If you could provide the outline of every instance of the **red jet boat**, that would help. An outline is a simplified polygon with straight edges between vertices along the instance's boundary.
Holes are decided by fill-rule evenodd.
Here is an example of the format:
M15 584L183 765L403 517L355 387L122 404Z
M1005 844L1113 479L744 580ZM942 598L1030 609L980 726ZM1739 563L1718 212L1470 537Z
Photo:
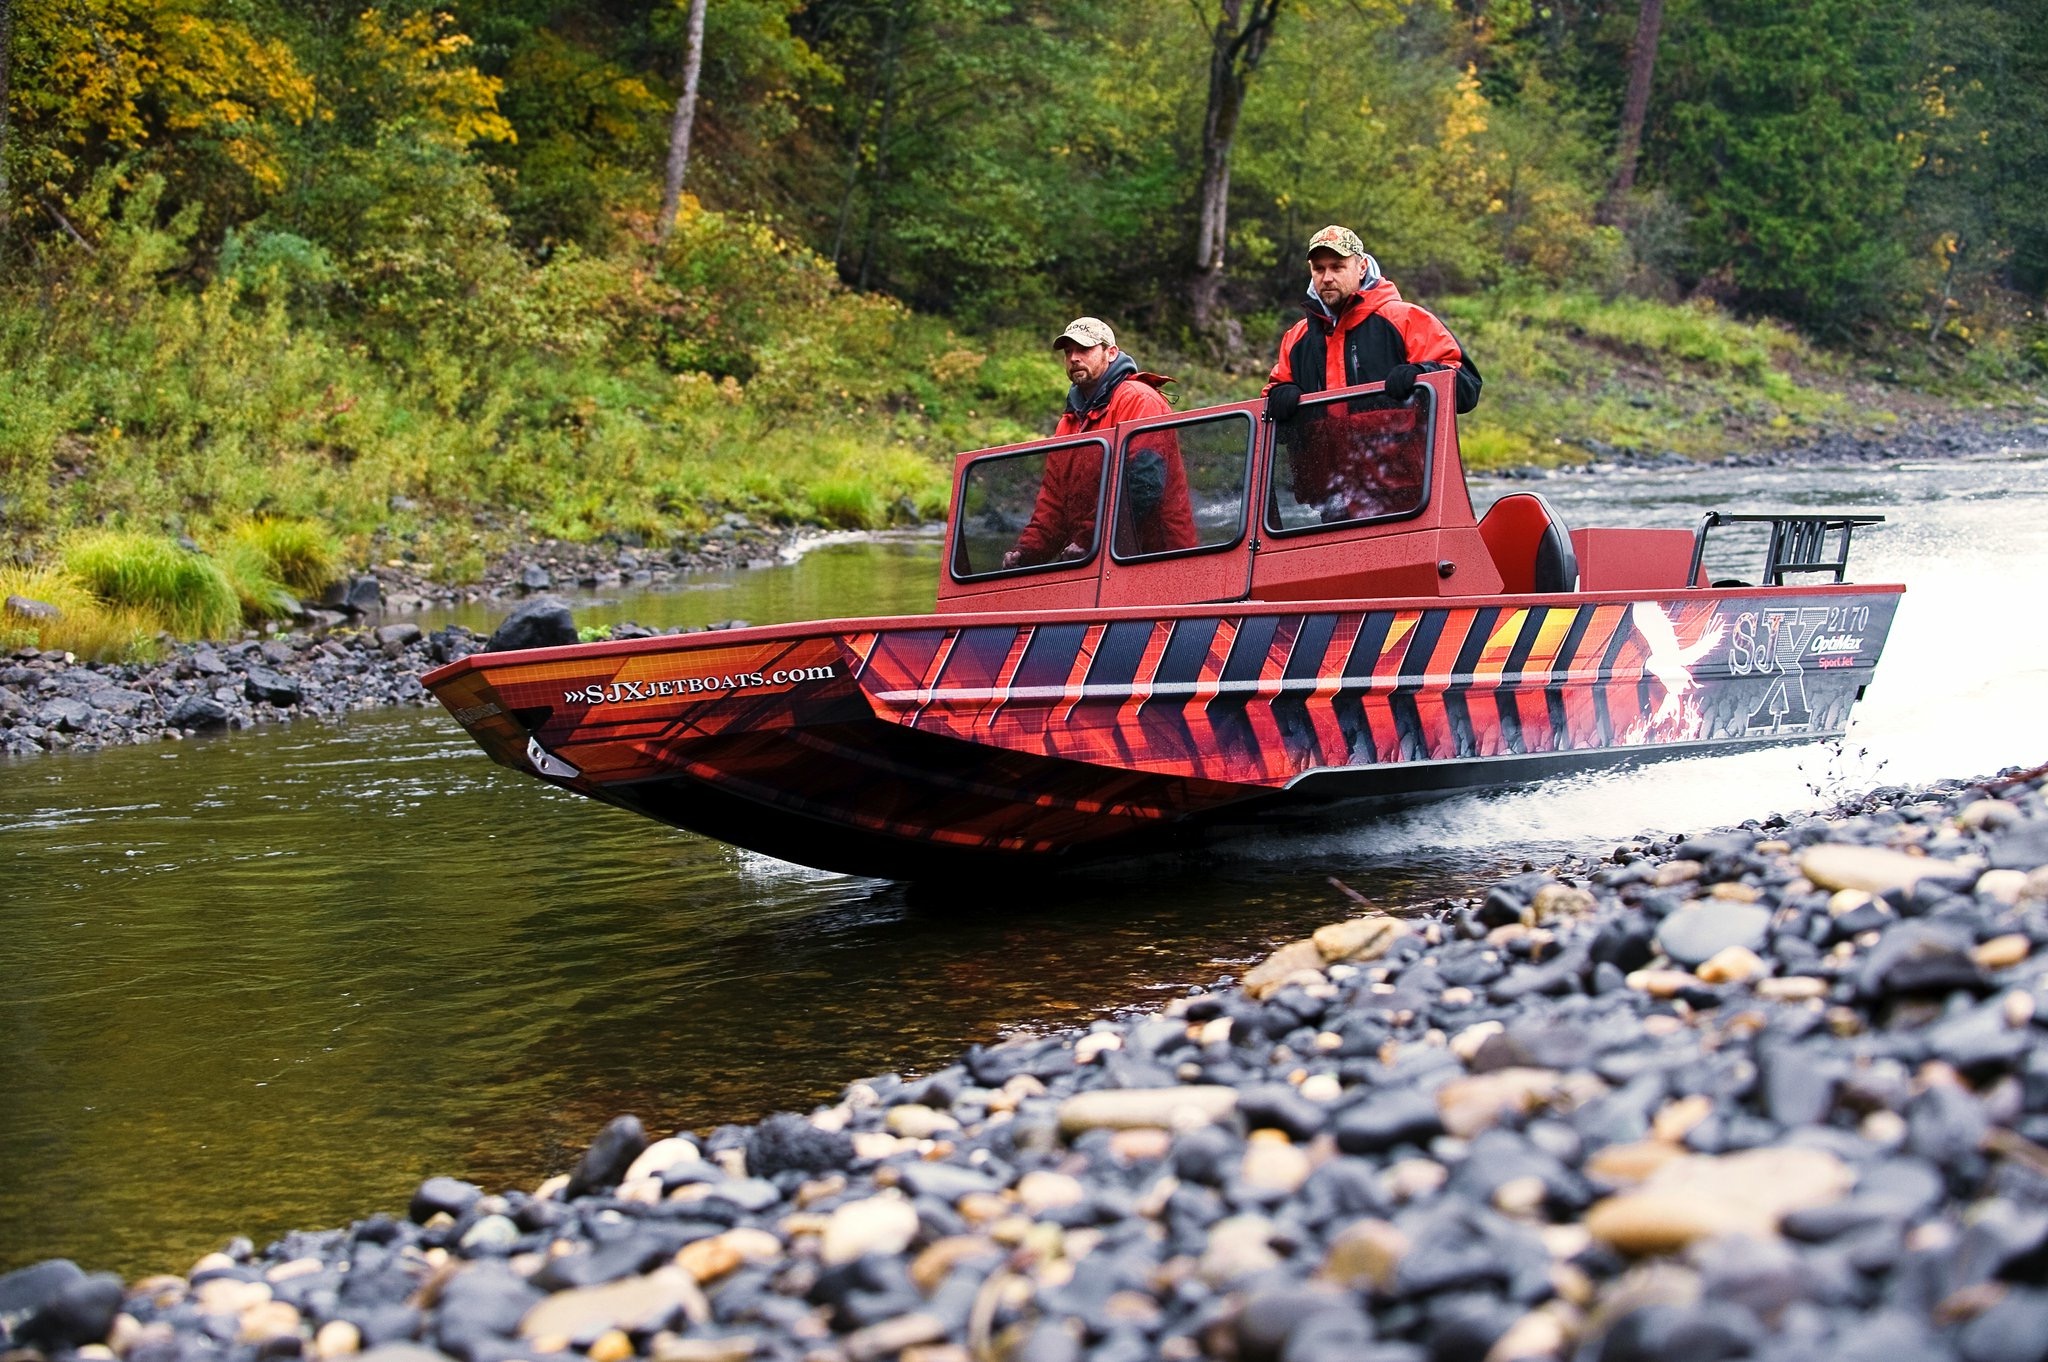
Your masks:
M958 458L935 615L825 621L473 655L433 671L423 681L497 762L583 795L791 862L863 875L921 879L998 865L1037 868L1159 848L1285 817L1400 804L1476 787L1504 787L1617 764L1838 737L1871 678L1903 587L1846 581L1850 536L1877 515L1704 515L1697 528L1568 528L1540 494L1512 492L1475 518L1459 454L1449 375L1434 374L1403 403L1368 385L1316 397L1276 425L1255 401L1168 415L1085 435L979 451ZM1041 562L1017 548L1054 487L1092 489L1093 506L1065 507L1064 551ZM1756 580L1710 579L1709 563L1745 532L1764 542ZM1160 547L1162 502L1176 528Z

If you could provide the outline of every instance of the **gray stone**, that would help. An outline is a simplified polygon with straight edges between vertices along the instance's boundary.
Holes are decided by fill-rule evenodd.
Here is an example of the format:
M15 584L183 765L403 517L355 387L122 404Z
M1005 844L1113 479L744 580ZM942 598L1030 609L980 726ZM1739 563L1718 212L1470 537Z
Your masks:
M530 592L548 590L553 584L552 576L545 568L537 564L529 564L524 567L519 575L518 584L522 590Z
M1724 949L1737 946L1760 952L1764 948L1771 917L1770 910L1759 904L1717 900L1707 900L1687 906L1663 920L1656 933L1657 945L1673 960L1689 968L1700 965Z
M183 729L208 730L224 727L229 721L229 709L219 701L205 695L187 695L178 700L167 716L167 722L170 726Z
M1958 1339L1959 1350L1965 1362L2044 1362L2048 1357L2048 1293L2038 1288L2014 1287L1993 1305L1964 1326Z
M90 726L95 712L91 706L83 701L66 697L57 697L42 703L36 714L37 722L47 729L53 729L59 732L82 732Z
M351 577L347 581L331 584L318 603L330 609L339 609L352 616L375 612L382 608L382 585L374 575L362 574Z
M251 666L244 679L244 696L252 702L266 702L278 708L286 708L299 704L303 698L302 688L297 681L268 667Z
M409 1217L417 1223L424 1223L437 1213L444 1213L459 1219L481 1197L482 1191L477 1185L450 1177L436 1176L424 1180L410 1199Z
M4 609L6 614L34 622L53 622L61 618L61 611L54 605L16 594L10 594L5 598Z
M1436 1102L1426 1094L1411 1088L1375 1094L1345 1110L1337 1119L1335 1132L1337 1144L1347 1153L1361 1154L1378 1152L1402 1143L1422 1144L1443 1131Z
M568 1195L573 1196L616 1185L633 1162L649 1143L644 1127L636 1116L623 1115L613 1119L593 1142L569 1178Z
M85 1272L69 1259L49 1259L0 1275L0 1319L25 1316L42 1308L56 1299L62 1291L85 1279Z
M565 645L577 642L577 629L568 605L554 597L536 597L515 608L492 634L484 650L498 652Z
M22 1341L66 1349L103 1341L111 1328L124 1296L124 1285L120 1277L104 1272L87 1275L61 1286L16 1332Z

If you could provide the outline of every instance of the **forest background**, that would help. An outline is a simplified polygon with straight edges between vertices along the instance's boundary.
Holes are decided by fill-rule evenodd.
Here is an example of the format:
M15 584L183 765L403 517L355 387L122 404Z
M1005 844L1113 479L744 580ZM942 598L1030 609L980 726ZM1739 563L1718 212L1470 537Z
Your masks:
M430 7L309 0L0 0L0 540L17 565L48 557L86 526L213 539L256 517L319 521L359 559L395 556L458 580L523 536L682 544L729 516L867 527L942 515L950 453L1048 430L1065 385L1045 343L1074 314L1108 317L1142 364L1180 374L1182 407L1254 394L1304 285L1301 243L1327 221L1353 225L1408 296L1445 316L1486 373L1486 398L1462 434L1480 466L1622 449L1712 454L1890 421L1938 403L2032 400L2048 370L2048 6L1937 0L805 0L481 0Z

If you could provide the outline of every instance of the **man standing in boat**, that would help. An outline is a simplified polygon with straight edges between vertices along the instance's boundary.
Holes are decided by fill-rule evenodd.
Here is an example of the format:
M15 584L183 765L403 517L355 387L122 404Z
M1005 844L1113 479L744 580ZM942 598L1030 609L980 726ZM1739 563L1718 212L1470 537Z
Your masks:
M1352 230L1333 224L1313 234L1308 243L1309 284L1303 317L1284 334L1265 392L1268 418L1282 424L1283 448L1289 463L1290 490L1301 504L1320 507L1325 521L1392 513L1420 505L1420 463L1399 450L1408 442L1380 440L1377 452L1340 430L1314 431L1304 428L1335 412L1315 407L1299 427L1293 421L1303 394L1384 381L1386 398L1404 404L1413 396L1419 374L1447 369L1455 373L1455 410L1470 412L1479 400L1482 376L1447 327L1427 310L1405 301Z
M1169 412L1171 407L1161 389L1171 378L1143 371L1118 348L1111 327L1100 319L1082 316L1070 324L1052 343L1061 354L1071 387L1054 436L1078 435ZM1119 553L1147 553L1194 547L1197 542L1184 466L1174 434L1164 431L1139 436L1125 455L1116 547ZM1031 516L1016 544L1003 558L1004 568L1083 558L1093 551L1101 478L1100 452L1091 446L1051 452Z

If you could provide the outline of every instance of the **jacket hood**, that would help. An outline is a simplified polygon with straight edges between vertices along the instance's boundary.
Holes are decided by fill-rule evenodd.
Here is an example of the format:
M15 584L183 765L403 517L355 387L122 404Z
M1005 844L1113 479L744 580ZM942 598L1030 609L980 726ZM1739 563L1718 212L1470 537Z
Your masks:
M1115 389L1122 381L1139 372L1136 363L1127 353L1120 352L1101 378L1092 386L1071 385L1066 403L1066 412L1080 417L1106 407Z
M1388 302L1401 300L1396 286L1382 275L1375 259L1367 254L1367 270L1358 292L1334 312L1324 304L1311 285L1307 288L1304 310L1311 319L1318 320L1332 329L1340 317L1355 308L1362 306L1366 314L1377 311Z

